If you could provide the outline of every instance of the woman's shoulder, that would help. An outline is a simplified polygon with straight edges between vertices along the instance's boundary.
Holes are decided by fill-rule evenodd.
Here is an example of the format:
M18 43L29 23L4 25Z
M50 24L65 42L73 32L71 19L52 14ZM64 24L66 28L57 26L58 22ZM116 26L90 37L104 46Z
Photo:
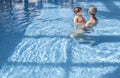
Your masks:
M92 27L97 25L97 23L99 22L90 20L86 22L85 26L87 27L91 26L89 27L93 26Z

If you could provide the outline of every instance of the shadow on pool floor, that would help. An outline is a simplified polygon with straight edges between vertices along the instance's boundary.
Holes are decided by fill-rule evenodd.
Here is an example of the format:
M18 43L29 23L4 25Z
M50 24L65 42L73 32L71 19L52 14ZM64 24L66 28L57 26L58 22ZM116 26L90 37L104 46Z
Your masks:
M88 41L94 41L94 42L93 46L97 45L101 43L105 43L108 42L106 43L110 42L108 43L115 42L120 42L120 35L101 35L97 36L93 35L83 35L85 36L85 40L88 40L84 42L83 40L83 42L79 42L78 40L78 42L82 44L83 43L89 42L88 43L90 42ZM29 38L37 38L35 39L42 38L60 38L71 39L69 35L68 36L62 35L44 35L32 36L24 35L24 37Z
M119 67L114 71L109 73L102 76L102 78L120 78L120 67ZM120 65L119 64L119 66L120 66Z
M107 63L109 62L105 63L100 62L102 63L73 63L69 62L65 63L43 63L29 62L8 62L8 65L12 65L16 67L17 66L22 66L20 65L25 66L33 66L48 67L62 67L65 71L66 75L65 73L65 78L69 78L69 75L72 67L88 68L96 68L100 67L105 68L103 67L115 66L113 67L118 66L118 68L114 71L106 74L101 77L104 78L120 78L120 73L119 75L120 69L120 63Z
M0 32L1 33L0 38L0 53L1 51L0 56L0 70L2 66L6 63L8 59L12 54L12 52L14 52L15 47L18 45L22 38L22 35L24 32L20 34L10 33Z
M94 44L92 45L97 45L101 43L105 43L108 42L106 43L116 42L120 42L120 35L105 35L93 36L90 35L86 37L90 38L89 39L94 41Z

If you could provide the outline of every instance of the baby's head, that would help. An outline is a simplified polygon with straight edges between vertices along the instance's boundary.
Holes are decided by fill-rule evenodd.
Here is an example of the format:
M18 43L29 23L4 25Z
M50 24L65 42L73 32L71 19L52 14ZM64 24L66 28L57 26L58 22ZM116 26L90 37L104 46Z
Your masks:
M92 4L89 8L88 13L91 15L95 15L97 12L97 7L93 5Z
M75 7L74 9L74 13L77 15L81 15L82 13L82 8L80 7Z

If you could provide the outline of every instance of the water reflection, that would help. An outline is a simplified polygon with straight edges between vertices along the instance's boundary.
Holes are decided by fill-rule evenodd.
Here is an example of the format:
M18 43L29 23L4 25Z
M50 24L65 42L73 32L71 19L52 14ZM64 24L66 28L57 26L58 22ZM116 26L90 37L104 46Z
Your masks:
M43 1L41 0L39 0L37 1L38 5L38 9L39 9L43 8Z
M10 0L4 0L0 1L0 12L3 11L8 11L12 9L12 1Z
M72 9L74 5L75 6L79 4L80 5L82 5L78 2L87 2L83 0L1 0L0 5L0 10L5 11L7 9L11 9L12 8L17 9L21 9L21 8L27 11L28 10L30 10L34 8L34 9L38 9L45 8L43 7L45 2L46 3L57 5L63 7L72 7Z
M28 11L29 4L28 0L24 0L24 10L27 11Z
M26 13L26 10L20 9L15 6L16 2L15 4L14 1L10 0L2 0L0 4L0 8L3 8L1 9L0 10L0 34L1 32L0 39L0 44L3 46L0 46L1 53L0 56L0 70L3 65L4 67L4 65L7 61L9 56L11 56L12 52L14 52L15 47L17 46L23 37L23 35L27 27L30 23L29 18L30 14L28 10ZM21 7L22 5L20 2L19 6ZM26 7L25 5L26 9L28 9L27 5Z

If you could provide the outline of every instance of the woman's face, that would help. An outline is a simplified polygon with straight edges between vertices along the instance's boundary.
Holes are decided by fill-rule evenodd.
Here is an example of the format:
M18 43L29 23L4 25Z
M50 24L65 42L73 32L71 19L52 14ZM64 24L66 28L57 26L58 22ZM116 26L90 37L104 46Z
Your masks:
M88 14L91 15L90 11L88 9Z
M89 9L88 12L88 13L90 17L93 13L91 9Z
M89 15L96 14L97 10L97 8L95 7L91 7L88 9L88 13Z

